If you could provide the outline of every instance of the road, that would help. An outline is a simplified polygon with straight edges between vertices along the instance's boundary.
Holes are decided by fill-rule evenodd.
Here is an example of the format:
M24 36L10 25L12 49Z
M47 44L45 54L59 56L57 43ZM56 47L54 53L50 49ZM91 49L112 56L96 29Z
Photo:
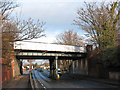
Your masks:
M34 77L37 84L37 88L93 88L91 89L100 88L109 88L110 89L111 88L116 89L114 88L118 88L118 86L114 86L101 83L91 81L85 80L81 80L67 79L54 80L49 78L49 72L45 70L42 72L36 71L38 70L33 70L32 73L33 73L33 77Z

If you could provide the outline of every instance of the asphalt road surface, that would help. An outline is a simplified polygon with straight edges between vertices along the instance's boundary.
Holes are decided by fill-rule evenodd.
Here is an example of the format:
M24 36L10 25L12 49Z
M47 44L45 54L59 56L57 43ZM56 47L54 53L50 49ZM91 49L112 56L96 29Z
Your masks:
M90 88L94 89L98 88L96 89L100 88L103 89L101 88L108 89L114 89L112 90L118 89L118 86L114 86L105 84L92 81L85 80L81 80L67 79L54 80L49 78L49 72L45 70L42 72L36 71L38 70L34 70L32 71L33 75L33 76L36 80L37 86L39 88L43 88L41 87L46 88Z

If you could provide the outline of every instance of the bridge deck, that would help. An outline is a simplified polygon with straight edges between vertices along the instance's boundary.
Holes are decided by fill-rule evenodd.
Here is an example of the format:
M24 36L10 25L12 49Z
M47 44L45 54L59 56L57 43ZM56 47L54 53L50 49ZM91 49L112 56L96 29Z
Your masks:
M48 51L54 51L67 52L77 52L86 53L86 48L85 47L81 47L66 45L52 44L47 43L49 44L45 43L35 42L31 42L17 41L19 42L15 42L15 46L14 49L30 50L35 50Z

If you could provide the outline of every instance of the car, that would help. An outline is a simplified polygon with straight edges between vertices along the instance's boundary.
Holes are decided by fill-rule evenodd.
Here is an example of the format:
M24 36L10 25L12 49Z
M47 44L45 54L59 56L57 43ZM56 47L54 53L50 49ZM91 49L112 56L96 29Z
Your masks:
M43 70L39 68L40 69L36 69L38 70L36 71L43 72Z
M58 73L61 77L62 74L60 68L58 68Z

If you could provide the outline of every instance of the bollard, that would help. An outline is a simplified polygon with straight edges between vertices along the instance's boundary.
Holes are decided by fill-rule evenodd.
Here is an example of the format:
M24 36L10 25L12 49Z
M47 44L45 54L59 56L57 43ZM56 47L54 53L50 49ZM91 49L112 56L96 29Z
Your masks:
M57 75L57 79L61 78L60 77L58 73Z

